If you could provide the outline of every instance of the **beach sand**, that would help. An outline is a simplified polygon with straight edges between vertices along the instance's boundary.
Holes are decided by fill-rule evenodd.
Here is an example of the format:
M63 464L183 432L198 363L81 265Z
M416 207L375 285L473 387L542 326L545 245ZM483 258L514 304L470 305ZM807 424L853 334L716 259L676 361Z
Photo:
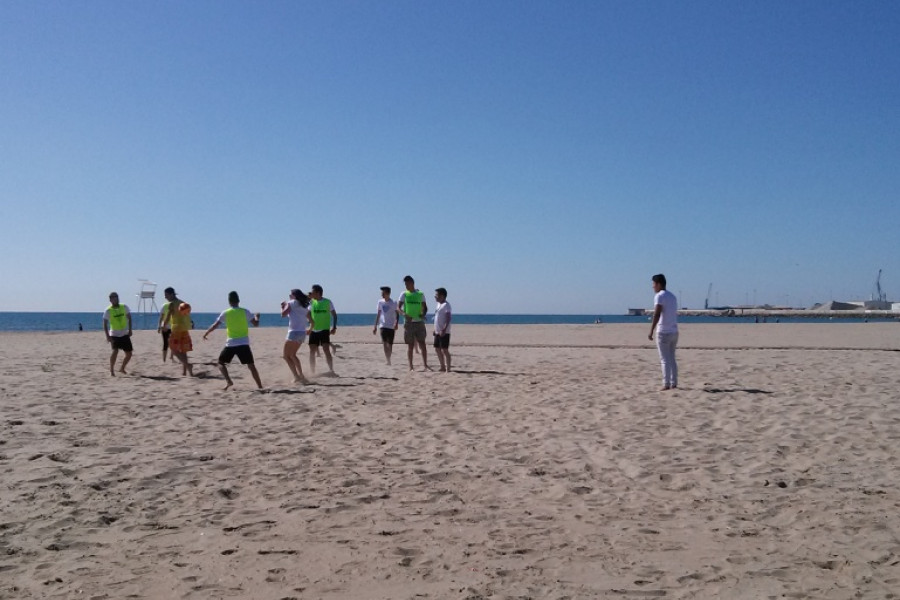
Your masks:
M129 376L109 377L107 345L98 333L2 333L0 342L0 598L168 599L173 598L333 599L494 598L898 598L900 593L900 401L900 323L683 325L679 347L680 389L663 393L656 347L647 338L649 323L546 326L454 326L451 349L456 373L407 371L405 346L396 345L393 366L385 366L380 344L367 327L338 329L337 378L317 377L310 386L294 386L281 354L284 329L252 329L252 346L267 394L257 393L246 366L231 364L235 387L227 392L214 363L225 337L220 329L205 343L195 330L192 359L201 378L182 378L176 363L162 364L158 334L139 330Z

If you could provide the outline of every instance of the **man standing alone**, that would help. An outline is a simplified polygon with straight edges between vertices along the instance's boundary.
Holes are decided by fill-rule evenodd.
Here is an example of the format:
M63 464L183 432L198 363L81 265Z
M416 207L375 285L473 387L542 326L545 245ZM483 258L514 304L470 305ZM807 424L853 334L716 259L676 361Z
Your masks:
M657 334L657 344L663 376L664 390L677 388L678 374L675 352L678 339L677 312L677 297L666 289L666 277L662 274L652 275L652 286L655 293L654 300L654 311L649 338L653 340L654 329Z

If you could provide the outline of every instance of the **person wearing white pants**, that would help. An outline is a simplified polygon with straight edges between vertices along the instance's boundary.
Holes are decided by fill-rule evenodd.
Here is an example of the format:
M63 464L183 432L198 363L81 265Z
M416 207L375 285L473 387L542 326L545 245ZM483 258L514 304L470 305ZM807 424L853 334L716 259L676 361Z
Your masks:
M652 276L652 285L655 293L654 300L654 311L649 338L652 342L655 330L657 337L657 345L659 353L663 377L663 390L678 388L678 369L675 355L678 338L677 313L677 297L666 289L666 278L662 273Z

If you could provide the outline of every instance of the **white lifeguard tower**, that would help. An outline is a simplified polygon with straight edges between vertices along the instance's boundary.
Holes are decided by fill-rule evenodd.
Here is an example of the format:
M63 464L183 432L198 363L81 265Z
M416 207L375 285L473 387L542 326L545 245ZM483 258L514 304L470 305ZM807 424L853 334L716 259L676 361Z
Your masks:
M158 315L159 310L155 302L155 296L157 284L145 279L137 279L141 284L140 291L136 295L138 299L137 311L143 315L144 319L144 325L146 328L146 318L149 312Z

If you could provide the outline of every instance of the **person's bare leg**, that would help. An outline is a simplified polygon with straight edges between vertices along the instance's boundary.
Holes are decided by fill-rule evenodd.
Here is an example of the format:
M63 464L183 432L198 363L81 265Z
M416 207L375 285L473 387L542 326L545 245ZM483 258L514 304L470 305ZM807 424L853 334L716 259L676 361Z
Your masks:
M331 348L331 343L328 344L324 344L324 349L326 360L330 373L334 375L333 362L333 358Z
M387 365L390 365L391 363L392 345L384 341L383 346Z
M123 374L127 374L126 367L130 360L132 356L132 352L125 351L123 362L119 370Z
M115 377L115 364L117 357L118 351L115 347L112 351L110 358L110 375Z
M429 370L427 371L433 370L428 366L427 359L427 348L426 344L424 340L418 342L418 346L419 346L423 361L424 370Z
M289 340L284 342L283 351L283 358L287 364L293 376L294 383L300 382L303 378L301 367L298 373L299 362L296 355L300 345L297 343Z
M262 389L263 388L259 374L254 364L247 364L248 367L257 385L258 389Z
M414 349L416 346L415 342L413 342L408 344L408 356L409 370L413 370L413 359Z
M226 385L224 390L228 390L229 388L233 386L233 382L230 377L227 368L225 364L219 362L218 366L221 373L226 381Z
M189 361L186 353L177 353L175 355L178 361L182 364L183 370L183 376L188 375L193 376L192 366Z
M316 374L316 356L319 346L317 345L310 345L310 356L309 360L311 373Z

